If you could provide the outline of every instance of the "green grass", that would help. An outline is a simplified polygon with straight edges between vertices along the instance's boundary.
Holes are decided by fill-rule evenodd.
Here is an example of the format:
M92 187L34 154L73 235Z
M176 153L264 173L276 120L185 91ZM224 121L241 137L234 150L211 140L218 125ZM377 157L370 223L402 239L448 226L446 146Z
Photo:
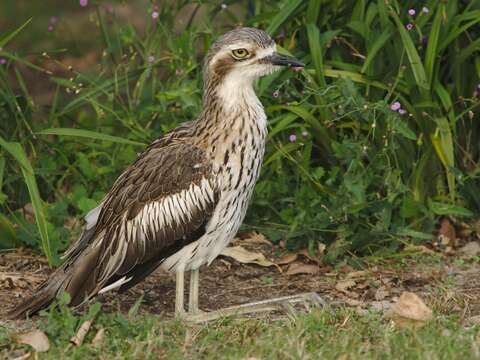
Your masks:
M427 13L414 1L269 1L229 1L226 9L214 1L192 2L116 3L110 12L108 1L91 2L83 9L76 2L59 4L55 31L47 32L52 7L45 3L25 8L10 0L6 1L8 28L0 34L0 57L7 62L0 66L0 153L0 234L0 248L9 248L23 244L37 248L47 255L51 264L59 264L58 253L68 246L80 228L66 229L63 224L81 216L99 203L118 175L148 143L183 121L195 119L201 108L201 73L203 56L215 38L238 23L270 30L281 50L293 54L308 65L301 76L284 71L260 80L256 87L269 119L269 135L264 166L245 222L247 227L260 229L273 241L285 240L288 248L306 247L315 250L320 242L328 246L326 260L333 262L349 253L370 255L380 250L397 251L404 243L431 240L439 216L459 216L467 220L480 214L479 167L480 122L476 121L480 104L480 61L479 44L480 0L439 2L426 1ZM65 58L83 59L94 53L96 63L81 70L67 67ZM29 223L20 210L31 202L35 208L36 224ZM38 82L50 90L47 104L39 105ZM402 115L389 109L398 100L407 114ZM153 6L158 6L159 20L152 21ZM417 9L414 17L407 15L411 7ZM297 141L289 142L290 135L296 135ZM56 69L53 75L46 64Z
M457 315L441 315L421 329L397 329L378 312L373 311L365 315L358 315L355 311L347 309L324 309L292 319L279 321L224 319L201 326L186 326L180 322L164 321L157 315L123 317L119 315L102 315L97 318L83 345L77 348L68 347L69 340L76 328L65 326L66 319L50 320L48 325L40 325L50 337L52 347L47 354L41 354L40 359L74 359L91 358L114 359L156 359L160 358L177 359L243 359L251 357L262 359L418 359L470 359L478 356L480 341L479 336L480 326L463 326ZM0 351L6 352L20 346L9 344L9 330L0 327ZM99 349L93 348L90 343L96 331L101 327L105 329L104 341Z

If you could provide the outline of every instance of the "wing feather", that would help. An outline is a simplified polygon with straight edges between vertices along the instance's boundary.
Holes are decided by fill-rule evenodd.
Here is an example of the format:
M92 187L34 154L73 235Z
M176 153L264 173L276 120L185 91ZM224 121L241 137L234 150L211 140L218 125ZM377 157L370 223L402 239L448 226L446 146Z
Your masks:
M207 160L203 150L186 143L157 141L153 144L119 177L95 214L98 218L94 228L95 232L89 241L89 250L84 253L91 253L89 264L91 270L85 275L74 277L66 289L71 294L77 293L73 288L82 282L80 298L71 302L79 304L86 297L91 297L104 288L115 283L124 288L130 286L124 282L131 278L131 285L136 283L151 272L165 259L189 243L198 239L203 233L216 204L217 193L212 165ZM97 249L98 253L95 257L93 249ZM69 259L75 267L75 259Z

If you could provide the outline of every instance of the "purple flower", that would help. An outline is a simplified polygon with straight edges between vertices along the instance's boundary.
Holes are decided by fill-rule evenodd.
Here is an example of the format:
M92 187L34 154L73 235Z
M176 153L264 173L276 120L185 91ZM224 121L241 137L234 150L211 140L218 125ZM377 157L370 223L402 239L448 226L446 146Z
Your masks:
M149 55L147 58L147 61L151 63L153 63L155 61L155 57L153 55Z
M159 15L158 11L153 11L151 15L152 19L158 19Z
M54 26L53 25L49 25L47 28L48 32L53 32L54 28Z
M413 29L413 24L410 23L406 25L406 29L410 31L411 30Z
M88 0L79 0L79 3L81 7L85 7L88 6Z
M289 141L291 142L295 142L297 139L296 135L295 134L291 134L289 137Z
M3 65L7 63L7 60L6 59L2 57L1 59L0 57L0 65Z
M404 115L408 112L407 111L401 108L398 110L398 112L400 115Z
M278 98L279 96L279 92L280 91L276 90L272 93L272 95L274 98Z
M400 102L396 101L397 102L392 103L390 107L391 110L394 111L398 111L401 107L401 106Z
M416 12L415 9L412 8L408 10L408 14L411 16L415 16Z
M309 134L306 130L303 130L302 133L303 138L307 138Z
M426 14L430 13L429 12L429 9L428 8L424 6L422 9L422 12Z
M424 46L426 46L428 43L428 36L424 35L426 36L423 36L421 41Z

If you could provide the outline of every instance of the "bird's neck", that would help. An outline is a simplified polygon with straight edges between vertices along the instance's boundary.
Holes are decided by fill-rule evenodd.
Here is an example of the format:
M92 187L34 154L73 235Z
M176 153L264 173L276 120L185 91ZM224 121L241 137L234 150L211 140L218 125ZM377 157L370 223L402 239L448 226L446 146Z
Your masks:
M220 128L233 130L236 128L246 126L266 127L265 115L262 104L255 93L252 80L247 78L233 77L227 78L222 81L215 79L208 79L205 81L202 112L197 121L198 129L209 128Z

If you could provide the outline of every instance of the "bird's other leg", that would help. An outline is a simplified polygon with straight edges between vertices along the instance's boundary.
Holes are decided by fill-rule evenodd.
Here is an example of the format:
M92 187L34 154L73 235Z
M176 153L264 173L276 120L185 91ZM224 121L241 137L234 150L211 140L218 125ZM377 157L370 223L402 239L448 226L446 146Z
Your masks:
M191 271L190 278L189 301L188 311L190 315L195 314L200 312L199 307L199 270L198 268L196 269L192 269Z
M175 317L178 318L183 317L185 314L184 301L184 269L180 269L176 271L176 288L175 309Z
M316 307L321 307L326 305L325 301L315 292L309 292L311 293L306 293L259 301L221 309L215 311L192 314L188 316L188 321L199 323L229 316L264 312L268 312L282 310L292 313L294 309L294 305L299 304L304 305L307 311L309 311L311 306Z

